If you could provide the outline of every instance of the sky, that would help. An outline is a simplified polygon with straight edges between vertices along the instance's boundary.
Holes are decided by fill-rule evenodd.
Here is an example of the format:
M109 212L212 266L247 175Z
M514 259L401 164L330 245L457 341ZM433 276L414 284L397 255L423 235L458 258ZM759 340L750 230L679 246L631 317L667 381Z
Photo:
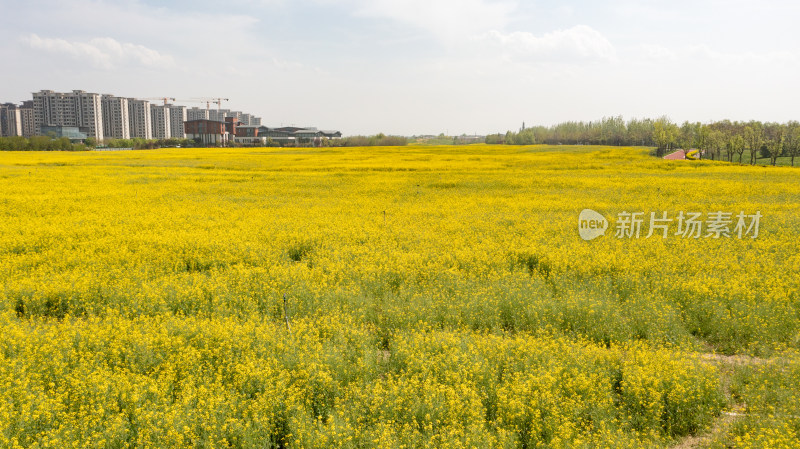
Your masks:
M220 1L90 0L0 0L0 102L21 102L43 88L58 91L82 90L139 98L174 97L183 105L205 107L205 103L187 101L202 97L224 97L223 107L255 114L268 126L308 126L340 130L345 134L484 134L518 129L524 121L528 126L622 115L625 119L667 116L674 121L755 120L783 122L800 119L800 1L692 0L527 1L515 0L256 0Z

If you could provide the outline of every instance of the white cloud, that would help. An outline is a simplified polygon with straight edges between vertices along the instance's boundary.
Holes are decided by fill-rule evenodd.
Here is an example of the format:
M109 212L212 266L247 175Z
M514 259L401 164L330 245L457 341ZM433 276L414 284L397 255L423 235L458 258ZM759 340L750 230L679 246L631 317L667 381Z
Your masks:
M593 60L606 61L615 61L617 57L615 48L604 35L590 27L583 25L579 25L568 29L555 31L538 36L528 32L519 32L505 33L495 30L476 36L476 41L498 48L512 58L525 58L543 61L553 61L568 62Z
M111 70L121 66L134 65L149 67L170 67L174 65L174 59L170 56L144 46L130 43L122 43L112 38L96 38L85 42L69 41L58 38L43 38L34 33L21 39L32 48L50 53L66 55L78 60L87 61L92 67L107 70Z

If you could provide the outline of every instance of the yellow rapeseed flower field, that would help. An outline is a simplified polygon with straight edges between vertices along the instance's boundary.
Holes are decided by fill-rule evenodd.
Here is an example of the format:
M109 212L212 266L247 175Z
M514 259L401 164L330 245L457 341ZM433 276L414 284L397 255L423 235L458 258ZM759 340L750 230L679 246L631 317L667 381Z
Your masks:
M800 170L697 161L663 161L638 148L473 145L381 148L169 149L150 151L62 153L0 152L0 448L433 447L669 447L692 437L709 447L799 447L800 415ZM579 234L578 216L588 208L609 220L605 235L587 242ZM697 238L679 233L693 212L702 220ZM624 220L641 217L639 236Z

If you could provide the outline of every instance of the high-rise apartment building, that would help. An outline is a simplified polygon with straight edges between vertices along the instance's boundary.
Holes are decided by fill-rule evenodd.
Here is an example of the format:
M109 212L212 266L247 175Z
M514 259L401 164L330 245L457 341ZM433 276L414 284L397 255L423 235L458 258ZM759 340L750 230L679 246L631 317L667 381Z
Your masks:
M111 95L102 95L101 101L104 130L104 135L106 138L129 139L131 136L130 129L129 108L128 99Z
M78 127L84 129L89 137L93 137L98 141L104 140L102 117L102 112L101 97L99 94L89 93L82 91L73 91L73 93L77 106Z
M78 127L90 137L102 141L104 137L101 98L99 94L86 92L81 90L75 90L70 93L61 93L48 90L43 90L33 94L34 134L41 134L41 126L61 126Z
M152 138L157 139L166 139L171 137L171 127L169 106L165 105L157 105L151 104L150 108L152 119Z
M22 102L20 109L22 136L27 138L31 137L35 135L35 124L34 115L33 100L28 100Z
M209 120L209 110L205 108L192 107L192 108L187 109L187 117L185 121L198 120Z
M219 108L218 103L216 109L209 108L210 102L206 103L206 108L166 104L162 105L152 104L147 100L119 97L109 94L101 95L80 90L68 92L56 92L48 89L33 93L33 99L25 102L20 106L9 103L0 105L0 134L29 137L42 134L44 127L51 132L58 127L78 128L75 132L84 134L101 142L105 138L125 139L132 138L153 139L186 138L185 121L203 120L226 123L230 122L237 126L261 126L261 119L248 113Z
M231 111L228 109L210 109L209 112L209 120L223 122L225 121L225 119Z
M143 100L139 100L132 98L128 98L128 113L130 137L135 138L152 139L152 120L151 109L149 101Z
M33 94L35 134L40 135L42 126L54 125L77 126L77 120L75 116L75 109L72 100L67 98L67 94L63 93L59 93L49 90L43 90Z
M187 110L186 106L167 105L170 117L170 135L174 138L185 138L184 123L187 119Z
M236 119L234 121L238 123L243 121L241 120L242 112L240 111L231 111L226 114L226 117L232 117Z
M22 121L20 109L18 106L12 103L7 103L3 104L0 104L0 136L4 137L15 136L22 136Z

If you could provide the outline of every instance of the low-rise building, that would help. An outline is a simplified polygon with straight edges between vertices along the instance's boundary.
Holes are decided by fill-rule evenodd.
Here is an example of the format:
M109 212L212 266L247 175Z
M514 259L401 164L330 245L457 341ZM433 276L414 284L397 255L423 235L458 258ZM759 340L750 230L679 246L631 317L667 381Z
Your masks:
M43 135L50 136L54 138L60 138L65 137L74 142L81 142L86 140L88 136L87 133L81 131L80 128L76 127L57 125L48 126L46 125L41 128Z
M242 122L242 112L240 111L230 111L226 113L226 118L229 117L235 118L237 122ZM245 123L243 124L247 125L250 123Z
M236 127L236 133L234 136L234 141L238 143L247 144L255 144L262 143L262 144L266 142L266 137L259 136L259 128L254 126L242 125Z
M294 127L288 127L272 128L264 126L250 126L242 125L237 128L235 136L235 142L248 145L267 144L270 140L285 146L292 146L296 144L306 144L321 145L323 138L334 139L339 139L342 135L340 131L330 130L321 131L313 127L304 128Z
M223 146L228 144L236 134L237 130L236 124L231 117L225 121L205 120L206 119L191 120L184 122L184 127L186 138L194 140L204 145L214 145Z

